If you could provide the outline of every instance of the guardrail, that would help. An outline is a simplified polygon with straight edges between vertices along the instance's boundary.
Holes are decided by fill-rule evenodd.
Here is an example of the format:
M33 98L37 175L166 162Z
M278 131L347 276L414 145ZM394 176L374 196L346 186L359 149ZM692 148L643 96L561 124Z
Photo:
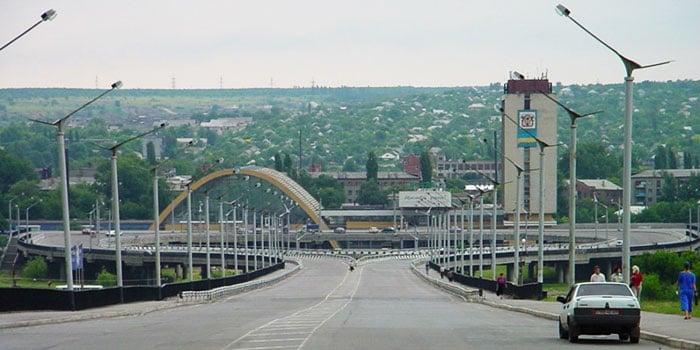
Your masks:
M424 265L426 260L424 259L416 259L411 262L410 267L413 273L418 277L430 284L438 288L446 291L461 298L466 301L481 301L483 298L483 294L477 289L466 288L454 283L446 282L440 279L431 278L427 274L421 273L416 264Z
M302 259L292 258L285 259L285 263L293 263L297 265L293 268L285 271L279 275L268 278L264 278L229 286L225 286L203 291L184 291L179 294L177 299L178 303L202 302L204 301L209 302L225 296L241 293L261 288L285 279L304 267Z

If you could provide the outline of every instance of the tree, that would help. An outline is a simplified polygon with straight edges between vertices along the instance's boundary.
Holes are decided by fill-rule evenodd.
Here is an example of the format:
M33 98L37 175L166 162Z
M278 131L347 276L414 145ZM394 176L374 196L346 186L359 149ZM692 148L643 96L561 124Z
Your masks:
M0 149L0 169L0 192L7 192L14 183L23 179L30 180L34 180L38 177L34 171L31 163L15 155Z
M283 172L284 170L283 160L281 155L278 151L274 156L274 169L278 171Z
M345 161L342 168L342 171L347 172L353 172L357 171L357 165L353 158L349 158L345 160Z
M387 196L380 190L378 183L376 179L372 179L363 183L360 188L357 198L357 203L364 205L372 205L387 204L388 202Z
M432 182L432 166L429 152L427 149L420 153L420 166L421 176L422 182Z
M667 152L666 152L664 147L660 145L656 148L654 155L655 153L654 160L654 169L660 170L661 169L667 169L668 167L667 156Z
M366 164L366 180L368 181L373 180L371 179L377 180L378 176L378 164L376 156L373 150L368 153L368 158Z
M669 146L668 149L668 153L667 160L668 164L667 164L669 169L678 169L677 158L671 146Z
M48 267L46 262L43 257L34 257L26 264L22 271L22 276L28 278L42 279L47 277L48 273Z
M149 164L151 165L155 165L156 163L156 157L155 146L153 142L149 141L146 145L146 158Z

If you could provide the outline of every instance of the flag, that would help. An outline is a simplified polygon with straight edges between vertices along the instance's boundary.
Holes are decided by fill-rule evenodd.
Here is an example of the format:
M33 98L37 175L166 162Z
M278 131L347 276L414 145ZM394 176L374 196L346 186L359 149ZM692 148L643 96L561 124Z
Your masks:
M72 246L70 251L71 257L71 267L73 271L74 271L78 269L77 262L77 246Z
M81 243L78 247L76 257L77 255L77 269L83 269L83 244Z

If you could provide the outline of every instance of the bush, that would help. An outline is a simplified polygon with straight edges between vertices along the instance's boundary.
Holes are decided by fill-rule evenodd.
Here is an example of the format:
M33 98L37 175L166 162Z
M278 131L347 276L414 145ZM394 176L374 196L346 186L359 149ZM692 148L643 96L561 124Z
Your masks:
M676 300L675 291L675 285L671 284L663 283L657 274L651 273L643 276L642 290L640 299L643 301L646 299L653 300Z
M43 257L34 257L26 264L22 271L22 276L28 278L42 279L47 277L48 273L48 267L46 262Z
M174 271L170 270L163 270L162 269L161 274L162 283L171 283L175 282L175 275Z
M106 287L115 286L116 286L117 282L116 275L112 274L107 271L105 267L103 267L100 273L96 276L96 283Z

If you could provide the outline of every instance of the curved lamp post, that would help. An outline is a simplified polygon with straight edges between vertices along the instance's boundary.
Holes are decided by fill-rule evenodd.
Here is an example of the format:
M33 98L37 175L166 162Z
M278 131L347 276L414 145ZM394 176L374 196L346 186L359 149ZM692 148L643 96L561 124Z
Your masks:
M26 227L27 232L29 232L29 210L33 207L37 205L43 201L44 200L40 199L39 200L32 204L27 207L26 207L25 211Z
M32 30L42 23L48 21L53 20L57 15L56 11L52 9L48 10L42 14L40 20L23 32L1 47L0 46L0 51L1 51Z
M632 140L632 114L633 110L632 99L633 79L632 74L635 69L643 69L667 64L673 61L667 61L646 65L641 65L619 53L618 51L598 37L570 16L571 11L564 6L560 4L556 6L557 13L568 18L575 24L584 31L615 54L622 62L626 71L625 82L625 105L623 157L623 172L622 176L623 184L623 220L624 224L623 229L622 266L622 272L626 283L629 283L630 269L629 271L630 255L630 221L631 215L630 211L632 191L631 182Z
M549 144L535 136L527 129L522 128L515 120L506 113L503 107L497 105L497 110L503 114L506 118L514 124L521 130L525 132L537 142L539 149L539 164L538 185L539 189L538 194L538 255L537 278L537 283L543 283L544 255L544 175L544 166L545 148L550 147L559 146L559 144Z
M604 112L601 110L584 114L580 114L572 110L547 94L542 92L543 96L549 99L565 110L570 118L570 137L569 178L569 277L569 284L572 285L575 283L575 250L576 200L576 169L577 127L576 123L577 119L598 114Z
M153 198L154 220L155 251L155 279L156 283L159 288L159 301L161 298L160 292L161 280L161 261L160 238L160 232L159 228L160 224L159 217L159 199L158 178L157 174L158 170L164 166L171 158L160 162L150 169L153 181ZM183 148L187 148L197 143L193 140L188 142L188 144Z
M118 185L117 157L117 153L120 147L132 141L153 133L165 127L166 123L162 123L158 127L127 139L108 148L111 153L112 193L112 210L115 227L115 242L116 260L117 282L117 286L122 290L121 295L123 303L123 281L122 268L121 245L120 212Z
M123 85L121 81L117 81L111 85L110 89L106 90L91 100L81 106L64 117L54 122L49 122L32 119L29 120L42 124L55 126L57 130L59 165L61 180L61 193L63 225L64 232L65 264L67 284L67 290L72 291L73 287L72 269L71 257L69 252L71 247L69 206L68 197L68 185L67 172L64 131L65 122L73 115L99 99L108 93L119 88Z

